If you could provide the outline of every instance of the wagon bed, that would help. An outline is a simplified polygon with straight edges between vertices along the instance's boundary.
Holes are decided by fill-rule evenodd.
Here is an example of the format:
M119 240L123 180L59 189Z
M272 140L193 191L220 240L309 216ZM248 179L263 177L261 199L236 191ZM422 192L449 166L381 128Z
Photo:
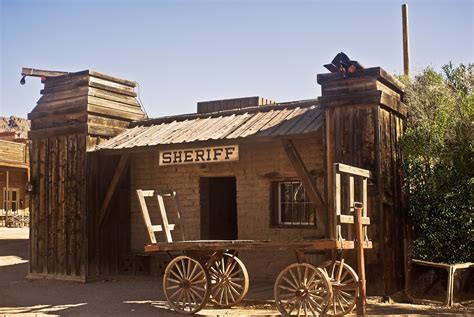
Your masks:
M263 249L282 250L299 250L303 251L318 250L331 250L338 249L340 250L355 249L355 242L350 240L324 239L316 239L318 240L288 242L289 241L255 240L197 240L166 242L159 242L151 244L145 245L145 252L178 251L194 251L233 250L259 250ZM372 241L364 241L363 246L364 248L368 249L372 248Z

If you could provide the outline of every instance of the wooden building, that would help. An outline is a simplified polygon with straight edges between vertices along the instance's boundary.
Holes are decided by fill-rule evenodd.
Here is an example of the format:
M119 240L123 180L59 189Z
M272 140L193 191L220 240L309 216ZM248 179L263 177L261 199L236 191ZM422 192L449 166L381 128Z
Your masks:
M380 68L374 67L345 74L335 73L317 75L322 88L322 96L317 99L280 103L256 97L198 103L198 113L150 119L146 119L135 99L134 83L91 71L75 73L52 73L46 77L43 95L29 117L32 121L31 137L33 141L31 166L33 186L30 277L53 277L85 281L129 269L127 264L142 253L147 236L136 195L136 189L172 190L177 191L178 203L170 199L164 202L172 223L179 223L175 216L178 205L182 214L181 229L175 231L176 239L232 239L295 240L318 237L335 237L333 213L334 207L332 188L333 163L344 163L370 170L372 174L369 190L369 213L372 223L369 235L374 242L375 250L367 251L368 293L389 294L402 288L404 267L403 258L403 232L404 218L399 167L401 156L399 143L406 111L403 101L403 85ZM238 253L246 261L251 279L274 279L278 270L294 256L286 253L265 251L257 253ZM150 201L154 223L160 223L156 204ZM321 262L327 254L308 254L311 261Z
M0 226L23 226L28 224L29 208L29 194L27 190L27 186L29 181L29 144L25 137L30 124L24 119L13 117L8 118L0 117L0 220Z

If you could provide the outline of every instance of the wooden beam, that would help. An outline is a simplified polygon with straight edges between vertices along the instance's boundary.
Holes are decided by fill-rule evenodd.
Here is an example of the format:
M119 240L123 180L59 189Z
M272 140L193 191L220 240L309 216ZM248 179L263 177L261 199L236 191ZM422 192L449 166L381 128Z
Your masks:
M42 77L56 77L64 75L69 74L69 72L57 71L43 70L23 67L22 70L21 75L23 76Z
M344 164L340 163L336 163L335 166L336 172L345 173L355 176L359 176L367 178L370 178L370 171L363 169Z
M138 189L136 191L139 202L141 208L142 214L143 219L148 232L149 240L152 244L156 244L157 242L155 234L156 229L154 225L152 225L151 220L148 209L146 204L145 197L148 197L153 196L154 192L153 190L145 190Z
M298 176L301 180L304 187L310 199L316 206L322 207L326 206L323 197L316 187L316 186L313 182L311 175L307 170L292 141L285 139L281 139L282 144L285 151Z
M108 208L112 199L114 193L124 172L128 162L129 156L128 154L123 154L120 158L119 162L116 168L111 181L109 185L105 196L100 208L99 212L100 218L99 222L99 226L101 226L107 214Z

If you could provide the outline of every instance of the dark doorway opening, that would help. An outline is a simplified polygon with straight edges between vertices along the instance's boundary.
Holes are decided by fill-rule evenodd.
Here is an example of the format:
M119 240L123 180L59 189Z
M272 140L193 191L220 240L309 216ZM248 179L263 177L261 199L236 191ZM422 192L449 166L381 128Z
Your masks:
M232 240L238 238L237 215L236 192L236 177L202 177L200 180L200 195L201 217L201 238L208 240Z

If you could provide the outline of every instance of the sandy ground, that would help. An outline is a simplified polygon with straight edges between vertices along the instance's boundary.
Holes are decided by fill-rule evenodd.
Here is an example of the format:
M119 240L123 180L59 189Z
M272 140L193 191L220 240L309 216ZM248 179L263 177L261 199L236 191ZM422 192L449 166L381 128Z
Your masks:
M0 316L18 315L31 316L179 316L167 307L161 287L161 279L145 276L122 276L112 277L103 281L85 284L80 283L46 280L28 280L24 278L28 269L28 228L6 228L0 227ZM214 316L280 316L271 301L266 299L271 299L272 285L261 283L251 283L248 299L237 307L230 309L215 309L209 307L199 312L199 315ZM474 308L464 308L448 309L440 307L406 304L396 304L378 303L376 298L370 298L367 312L371 315L401 315L474 316Z

